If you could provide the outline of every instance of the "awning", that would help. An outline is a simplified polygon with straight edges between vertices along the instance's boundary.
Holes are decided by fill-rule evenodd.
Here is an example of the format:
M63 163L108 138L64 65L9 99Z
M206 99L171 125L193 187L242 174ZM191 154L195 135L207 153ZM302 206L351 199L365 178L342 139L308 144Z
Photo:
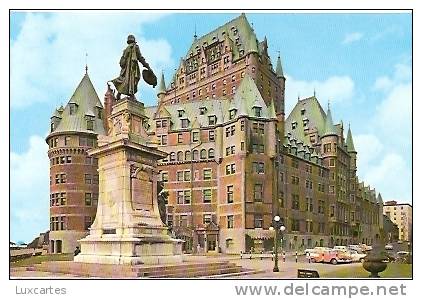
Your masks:
M253 239L270 239L274 238L274 231L270 230L258 229L245 229L246 235L247 235Z

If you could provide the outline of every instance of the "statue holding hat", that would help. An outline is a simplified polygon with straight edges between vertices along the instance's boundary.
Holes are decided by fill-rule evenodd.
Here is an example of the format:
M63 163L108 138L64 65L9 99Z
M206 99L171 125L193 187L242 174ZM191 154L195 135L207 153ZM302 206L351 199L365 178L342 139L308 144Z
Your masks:
M141 77L141 73L138 63L139 61L145 69L142 72L142 76L145 82L154 87L157 83L157 79L155 75L151 69L149 65L141 54L138 44L136 42L134 35L129 35L127 39L127 43L128 45L125 50L124 50L120 60L120 65L121 69L119 77L118 77L110 81L114 84L117 91L117 100L119 100L122 94L127 95L130 99L135 99L135 95L138 91L137 89L138 83Z

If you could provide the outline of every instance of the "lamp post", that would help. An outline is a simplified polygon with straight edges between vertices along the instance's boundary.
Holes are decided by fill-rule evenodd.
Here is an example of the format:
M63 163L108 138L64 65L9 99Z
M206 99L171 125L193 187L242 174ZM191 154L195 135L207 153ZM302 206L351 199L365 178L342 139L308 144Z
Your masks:
M280 230L282 234L285 230L285 226L281 223L280 219L281 220L280 216L276 215L273 219L273 226L268 229L273 230L275 231L274 244L274 265L273 272L279 272L278 263L278 235Z

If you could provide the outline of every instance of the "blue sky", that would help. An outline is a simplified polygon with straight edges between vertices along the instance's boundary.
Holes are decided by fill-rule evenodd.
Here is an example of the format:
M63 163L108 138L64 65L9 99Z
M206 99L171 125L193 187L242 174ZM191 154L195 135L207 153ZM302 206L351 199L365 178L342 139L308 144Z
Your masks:
M324 108L330 100L334 121L343 120L346 127L350 122L358 155L358 175L382 194L384 200L394 199L403 202L411 202L411 71L412 59L411 14L405 14L252 14L246 13L260 40L267 36L270 53L274 63L280 50L286 77L286 113L291 110L298 98L312 95L314 89ZM106 89L106 81L119 74L118 62L128 33L135 34L145 57L158 75L163 70L167 79L171 77L180 57L184 56L192 41L195 30L199 36L234 18L239 14L145 14L134 12L87 12L74 13L11 13L11 225L12 239L29 241L37 234L48 229L49 184L47 148L44 140L49 128L49 117L57 105L66 104L83 75L87 53L90 76L101 100ZM155 91L143 83L140 99L148 105L155 104Z

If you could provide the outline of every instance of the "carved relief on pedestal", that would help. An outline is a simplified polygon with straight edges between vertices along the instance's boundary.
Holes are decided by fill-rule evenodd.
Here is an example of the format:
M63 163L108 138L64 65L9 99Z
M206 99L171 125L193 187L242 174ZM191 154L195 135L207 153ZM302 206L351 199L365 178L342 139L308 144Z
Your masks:
M140 211L152 212L154 205L153 182L153 169L149 166L143 164L139 166L131 165L130 169L131 175L130 174L131 185L130 183L131 191L131 200L133 209Z

